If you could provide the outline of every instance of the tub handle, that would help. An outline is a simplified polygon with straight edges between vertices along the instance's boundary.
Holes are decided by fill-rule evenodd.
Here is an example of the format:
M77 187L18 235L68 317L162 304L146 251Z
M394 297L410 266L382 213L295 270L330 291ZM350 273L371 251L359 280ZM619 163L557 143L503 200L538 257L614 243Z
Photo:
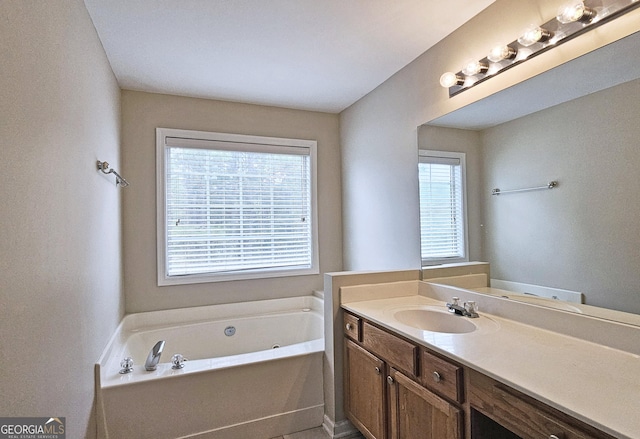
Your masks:
M125 357L120 364L121 368L122 369L118 372L121 374L125 374L133 372L133 367L134 363L132 358L130 357Z
M172 367L172 369L180 369L184 368L184 362L188 360L182 356L184 355L178 354L174 354L171 359Z

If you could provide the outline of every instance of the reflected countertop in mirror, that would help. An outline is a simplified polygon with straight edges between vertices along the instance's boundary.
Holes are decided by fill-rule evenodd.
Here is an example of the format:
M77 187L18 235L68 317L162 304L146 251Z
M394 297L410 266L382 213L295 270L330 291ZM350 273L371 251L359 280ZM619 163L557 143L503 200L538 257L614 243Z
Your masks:
M423 267L420 279L431 284L452 286L505 300L518 302L534 306L550 308L557 310L634 326L640 327L640 314L594 306L583 303L583 295L578 292L547 287L540 285L532 285L494 279L490 278L491 264L487 262L474 261Z
M562 300L519 293L498 288L487 287L472 288L473 291L500 297L520 302L583 314L590 316L632 325L636 326L640 326L640 315L602 308L579 303L574 303Z

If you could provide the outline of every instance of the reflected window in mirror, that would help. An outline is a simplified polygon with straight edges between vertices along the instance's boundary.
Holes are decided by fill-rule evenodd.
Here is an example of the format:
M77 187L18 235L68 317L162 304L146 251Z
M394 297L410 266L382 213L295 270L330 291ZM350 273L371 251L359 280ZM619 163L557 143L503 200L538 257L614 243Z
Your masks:
M420 231L421 235L421 257L423 266L468 261L465 173L465 153L419 150Z

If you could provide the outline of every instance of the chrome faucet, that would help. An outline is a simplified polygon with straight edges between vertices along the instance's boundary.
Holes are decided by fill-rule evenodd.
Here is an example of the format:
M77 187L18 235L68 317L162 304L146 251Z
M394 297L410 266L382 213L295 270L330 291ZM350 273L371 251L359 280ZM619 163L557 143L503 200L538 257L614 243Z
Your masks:
M477 312L477 306L475 301L470 301L466 302L462 305L459 304L459 297L452 297L452 303L446 303L449 312L464 316L471 318L477 318L480 316Z
M156 370L159 361L165 344L165 340L161 340L156 343L149 353L147 359L145 363L145 369L148 371L152 371Z

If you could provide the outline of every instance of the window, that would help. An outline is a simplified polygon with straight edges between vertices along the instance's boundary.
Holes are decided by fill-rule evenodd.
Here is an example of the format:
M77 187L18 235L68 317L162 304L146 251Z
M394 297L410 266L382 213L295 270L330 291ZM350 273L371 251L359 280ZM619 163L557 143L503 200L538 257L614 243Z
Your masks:
M157 128L158 224L158 284L163 285L310 274L318 274L318 264L315 175L316 141L311 141L202 132Z
M421 234L421 256L423 265L432 265L444 263L468 261L466 230L465 185L465 155L461 153L426 151L420 150L419 155L420 230Z

